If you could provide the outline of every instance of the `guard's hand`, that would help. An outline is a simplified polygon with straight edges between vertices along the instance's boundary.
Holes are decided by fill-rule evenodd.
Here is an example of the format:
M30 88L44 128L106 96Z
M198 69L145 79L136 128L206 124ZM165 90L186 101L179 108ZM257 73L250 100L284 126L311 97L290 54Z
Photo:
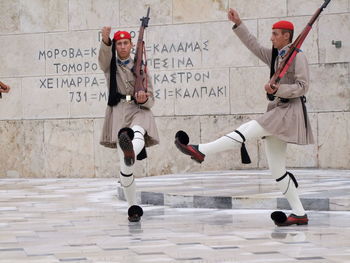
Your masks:
M102 41L107 45L111 45L110 35L111 31L111 27L107 26L106 26L102 28Z
M271 85L268 83L264 86L266 92L269 94L275 94L277 91L279 87L279 84L275 84Z
M150 94L143 91L138 91L140 92L135 93L135 98L137 102L137 103L141 104L145 103L148 99L148 98L150 95Z
M228 11L228 19L236 24L237 26L241 24L241 20L239 16L237 11L235 9L231 8Z
M10 86L7 85L1 82L0 88L0 92L3 93L8 93L10 89Z

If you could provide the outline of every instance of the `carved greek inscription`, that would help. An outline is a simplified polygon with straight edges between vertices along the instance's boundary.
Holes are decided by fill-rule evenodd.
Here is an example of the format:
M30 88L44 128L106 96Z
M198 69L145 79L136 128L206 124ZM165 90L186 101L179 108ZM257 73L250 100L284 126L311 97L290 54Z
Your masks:
M227 84L219 81L216 85L210 69L198 70L206 67L202 60L203 54L209 51L209 40L203 40L181 40L167 43L160 41L156 43L150 43L145 45L146 55L145 61L151 75L154 89L154 94L156 99L165 101L172 98L179 99L206 99L224 97L228 97L228 91ZM98 47L71 47L57 48L53 47L48 49L38 51L37 55L37 59L46 63L48 74L38 80L38 88L47 90L60 89L64 92L68 92L70 103L85 103L91 101L102 102L106 102L108 98L107 84L104 76L101 72L97 60L99 49ZM131 34L133 38L137 37L137 31L132 31ZM101 41L101 32L98 32L98 40Z
M99 67L97 62L98 48L96 47L92 47L90 48L55 48L38 51L38 60L43 60L50 66L55 76L46 76L39 79L38 86L41 89L61 89L68 92L71 103L82 103L92 101L99 101L107 102L106 80L102 74L97 75L97 74L92 75L91 73L99 73Z
M201 60L203 53L209 51L209 40L196 41L182 41L171 43L156 43L146 46L146 52L148 55L147 64L152 73L152 78L154 89L155 98L160 100L177 99L202 99L228 97L228 91L226 83L215 85L211 84L216 81L211 78L211 70L198 70L198 68L202 68L206 66Z

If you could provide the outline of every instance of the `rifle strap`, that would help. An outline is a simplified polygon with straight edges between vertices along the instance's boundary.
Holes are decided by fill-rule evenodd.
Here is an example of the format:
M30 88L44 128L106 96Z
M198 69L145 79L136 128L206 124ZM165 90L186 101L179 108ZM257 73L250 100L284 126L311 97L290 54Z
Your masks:
M272 48L272 54L270 68L270 79L271 79L275 72L275 62L278 55L278 49L273 47ZM268 99L268 100L273 101L275 98L276 97L272 94L268 94L268 92L266 95Z
M274 74L275 72L275 62L278 55L278 49L273 47L272 48L272 54L270 68L270 77L271 79Z

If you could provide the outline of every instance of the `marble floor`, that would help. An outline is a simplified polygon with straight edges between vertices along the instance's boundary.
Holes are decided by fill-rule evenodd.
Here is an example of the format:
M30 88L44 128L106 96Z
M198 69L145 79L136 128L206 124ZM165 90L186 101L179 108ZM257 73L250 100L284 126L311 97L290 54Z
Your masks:
M189 202L184 202L181 208L176 196L173 204L169 198L163 205L144 204L144 215L140 223L128 223L126 214L127 204L118 198L118 185L116 179L0 179L0 263L26 263L77 262L81 263L94 262L119 262L123 263L146 262L154 263L167 262L220 263L237 262L251 263L256 262L311 262L350 262L350 212L346 205L342 209L321 209L308 211L310 222L307 226L275 227L269 217L273 209L236 208L233 201L231 209L188 207ZM328 174L338 176L328 181L328 188L322 182L311 191L307 186L309 178L301 176L300 183L305 186L302 194L315 194L316 198L335 198L344 199L344 205L348 202L349 171L319 171L326 180ZM160 177L137 179L139 194L143 191L151 192L150 187L153 181L157 188L161 188ZM197 177L209 176L226 178L231 181L229 172L221 172L174 175L190 181ZM246 183L241 186L239 193L248 196L256 194ZM254 181L265 173L258 175L258 171L245 171L246 179ZM172 190L163 192L164 197L169 194L178 195L183 199L184 192ZM169 189L170 180L164 180L164 188ZM208 197L222 196L213 190ZM188 196L194 196L198 191L187 191ZM223 195L236 197L236 191ZM208 192L212 187L207 184Z
M210 208L233 209L291 209L267 170L237 170L233 171L202 172L198 173L176 174L143 178L137 181L138 191L137 197L139 203L145 204L162 205L181 208ZM350 170L330 170L308 169L298 169L296 170L290 170L294 175L298 182L299 186L298 190L305 209L307 210L326 211L350 211ZM125 200L122 189L119 185L118 190L118 196L121 200Z

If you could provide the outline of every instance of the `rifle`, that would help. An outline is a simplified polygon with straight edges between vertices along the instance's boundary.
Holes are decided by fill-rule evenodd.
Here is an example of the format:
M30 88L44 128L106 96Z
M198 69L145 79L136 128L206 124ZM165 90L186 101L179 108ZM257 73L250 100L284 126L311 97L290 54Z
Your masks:
M322 6L317 10L303 30L292 44L285 56L285 58L281 63L281 64L271 78L269 82L270 86L273 87L272 85L279 83L279 81L283 78L298 52L300 52L300 48L302 44L312 27L314 23L319 16L323 9L327 7L327 6L331 0L325 0ZM270 100L274 100L275 95L274 97L272 94L268 94L269 101Z
M138 39L136 47L136 51L134 59L134 65L132 69L132 71L136 79L135 80L134 93L136 93L140 91L147 91L147 62L143 60L143 57L145 57L145 50L143 36L144 38L144 29L149 26L148 25L150 9L150 7L148 7L147 13L146 17L143 17L140 19L141 23Z

